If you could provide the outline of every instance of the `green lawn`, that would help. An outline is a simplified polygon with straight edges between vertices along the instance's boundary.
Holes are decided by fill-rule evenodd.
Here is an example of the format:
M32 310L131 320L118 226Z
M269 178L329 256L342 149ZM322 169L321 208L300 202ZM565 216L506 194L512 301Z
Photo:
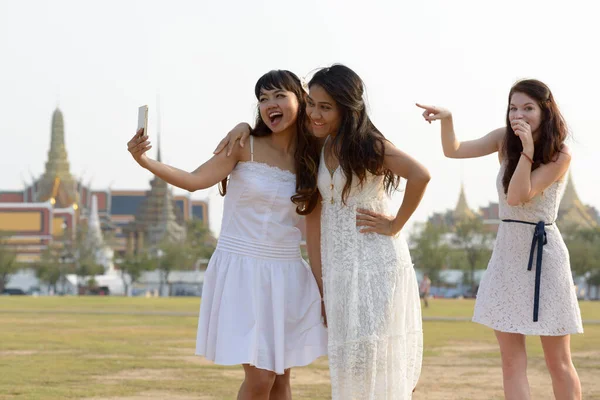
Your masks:
M0 399L161 399L190 400L233 399L243 376L240 367L224 367L212 365L194 355L197 316L200 300L195 298L43 297L16 297L0 297ZM498 386L501 382L497 349L493 333L489 329L470 322L427 321L424 325L425 337L425 352L423 373L415 399L501 398ZM600 387L592 377L600 375L600 325L585 325L586 334L574 336L572 342L575 363L584 383L584 398L600 397ZM293 377L294 399L329 399L328 370L325 358L308 367L295 369ZM424 317L471 317L473 306L472 300L433 300L430 308L423 310ZM541 347L537 338L528 338L528 351L532 359L532 373L544 378L544 371ZM600 302L581 304L583 318L600 320ZM462 378L474 372L483 367L496 387L488 388L489 384ZM190 313L190 315L125 315L126 312L159 312ZM445 371L448 381L440 381L437 371ZM458 395L461 391L472 394Z
M72 296L62 297L58 296L46 297L12 296L0 297L0 310L27 310L38 311L42 310L65 311L112 311L123 312L134 311L151 312L155 311L180 312L186 312L197 313L199 310L200 298L185 298L181 297L161 298L152 298L136 297L126 298L114 296L103 297L99 296L88 296L76 297Z

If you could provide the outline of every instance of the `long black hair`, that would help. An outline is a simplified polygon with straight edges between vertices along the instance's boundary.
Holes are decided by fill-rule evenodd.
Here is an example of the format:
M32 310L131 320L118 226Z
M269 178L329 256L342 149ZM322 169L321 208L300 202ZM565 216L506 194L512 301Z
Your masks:
M384 168L385 144L386 139L381 132L377 129L368 116L364 99L364 84L360 77L351 69L341 64L336 64L330 67L320 69L314 74L309 83L309 87L316 85L320 86L335 100L341 111L341 121L339 130L332 142L332 151L338 160L347 180L342 192L342 198L345 203L352 186L353 175L357 176L360 186L364 183L367 177L367 172L376 175L383 175L385 189L390 193L398 188L401 179L388 169Z
M308 130L306 124L306 93L299 78L292 72L285 70L272 70L261 77L256 83L254 93L258 101L263 90L281 89L294 93L298 101L298 112L296 122L296 148L294 153L296 178L296 193L291 197L291 201L296 205L296 212L301 215L309 214L315 207L318 199L317 186L318 157L319 153L317 140ZM257 113L255 125L250 134L257 137L267 136L273 133L262 119L259 105L257 105ZM227 178L220 183L220 192L223 197L226 193Z
M509 92L506 116L506 133L503 144L503 156L507 162L502 181L505 193L507 193L510 182L519 161L520 154L523 150L520 138L516 136L511 126L509 118L511 100L514 93L523 93L536 101L541 110L540 133L538 139L534 142L533 170L537 169L540 165L549 163L556 160L561 151L568 134L567 125L549 88L542 82L533 78L516 82Z

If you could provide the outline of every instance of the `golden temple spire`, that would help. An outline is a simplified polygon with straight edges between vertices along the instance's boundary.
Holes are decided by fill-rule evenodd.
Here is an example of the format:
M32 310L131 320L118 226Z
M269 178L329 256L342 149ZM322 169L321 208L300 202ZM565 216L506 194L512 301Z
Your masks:
M473 212L469 207L467 202L464 188L464 184L461 182L460 192L458 201L453 213L455 219L470 218L476 216Z
M50 148L48 152L48 160L46 164L45 174L51 179L53 179L57 176L61 178L70 177L69 164L65 144L63 113L57 107L53 114L52 120Z
M558 219L560 226L566 226L570 225L582 228L592 228L598 226L598 221L595 220L587 206L582 203L576 191L572 176L571 170L569 170L567 179L568 179L562 199L559 206Z
M71 175L65 144L64 124L63 115L60 109L56 108L52 116L50 148L48 152L48 159L45 166L45 171L38 183L38 189L36 195L37 201L45 201L49 200L59 208L72 206L76 201L76 186L75 181Z
M576 191L573 180L571 170L569 170L567 183L564 194L562 200L560 204L560 209L564 210L573 207L575 207L582 204Z

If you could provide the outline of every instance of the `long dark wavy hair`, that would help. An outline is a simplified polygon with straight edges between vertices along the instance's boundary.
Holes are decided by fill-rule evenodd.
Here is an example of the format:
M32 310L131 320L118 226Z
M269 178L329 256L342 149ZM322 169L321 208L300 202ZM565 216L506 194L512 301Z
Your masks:
M336 64L330 67L320 69L314 74L309 83L309 87L317 85L323 88L335 101L341 111L341 121L339 129L331 144L333 153L339 161L340 166L346 176L347 180L342 192L342 199L345 204L352 186L353 174L357 177L360 185L363 185L367 177L367 172L376 175L383 175L385 189L390 193L397 189L401 179L388 169L384 169L385 143L386 139L381 132L377 129L368 116L364 99L364 84L361 78L351 69L341 64Z
M516 136L511 126L509 118L511 100L514 93L523 93L536 101L541 110L541 120L539 130L539 135L534 143L533 170L544 164L557 160L568 134L567 125L560 111L548 86L539 80L527 79L515 83L509 93L506 117L506 133L502 147L503 155L506 161L506 166L502 181L505 193L507 193L509 184L519 161L520 154L523 150L520 138Z
M301 215L310 214L315 207L318 199L317 184L317 178L319 149L317 139L308 130L306 123L306 93L299 78L292 72L285 70L273 70L260 77L255 86L255 97L259 101L262 90L268 90L281 89L294 93L298 101L298 113L296 121L296 148L294 153L296 178L296 193L291 197L291 201L296 205L296 212ZM259 105L257 105L257 115L255 125L251 132L252 136L261 137L271 135L272 131L262 119ZM226 195L228 177L220 183L219 189L222 196Z

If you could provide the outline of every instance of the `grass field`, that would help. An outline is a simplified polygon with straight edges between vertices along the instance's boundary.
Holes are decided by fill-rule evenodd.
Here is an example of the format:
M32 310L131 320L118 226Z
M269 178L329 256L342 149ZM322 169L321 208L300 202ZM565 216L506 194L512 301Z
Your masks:
M214 365L194 355L197 315L200 300L195 298L41 297L0 297L0 399L177 400L193 400L233 399L244 375L239 367L223 367ZM467 321L424 321L425 351L422 375L414 399L419 400L486 399L502 399L501 376L498 350L492 330ZM572 337L573 358L582 381L585 399L600 399L600 323L584 325L585 334ZM327 361L324 357L308 367L292 370L292 382L295 399L330 399ZM528 373L534 399L552 399L550 380L545 368L539 338L528 338L529 369ZM423 312L424 317L471 317L474 302L468 300L435 300ZM600 302L583 302L581 307L584 320L600 320Z

